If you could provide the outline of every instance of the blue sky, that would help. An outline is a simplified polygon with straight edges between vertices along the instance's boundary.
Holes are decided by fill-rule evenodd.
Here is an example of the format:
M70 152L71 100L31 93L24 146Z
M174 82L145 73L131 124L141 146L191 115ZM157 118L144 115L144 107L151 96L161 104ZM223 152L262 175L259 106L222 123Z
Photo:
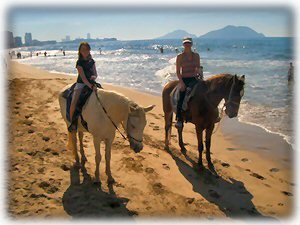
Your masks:
M14 36L21 36L23 40L25 32L32 32L33 39L44 40L55 40L59 41L67 35L74 39L79 37L86 38L86 34L90 33L92 38L115 37L122 40L150 39L161 36L177 29L182 29L198 36L206 33L212 30L219 29L227 25L248 26L257 31L263 33L267 36L276 37L280 37L293 36L293 12L287 8L221 8L164 8L98 8L39 8L35 8L12 8L8 13L8 18L7 29L14 32Z

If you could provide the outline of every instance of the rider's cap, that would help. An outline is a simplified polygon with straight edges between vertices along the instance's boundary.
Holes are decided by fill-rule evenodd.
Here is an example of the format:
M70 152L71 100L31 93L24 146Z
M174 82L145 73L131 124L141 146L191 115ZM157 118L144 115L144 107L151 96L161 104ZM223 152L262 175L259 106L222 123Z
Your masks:
M192 44L193 43L192 38L188 37L187 37L183 38L182 44L183 42L183 44L186 43L191 43Z

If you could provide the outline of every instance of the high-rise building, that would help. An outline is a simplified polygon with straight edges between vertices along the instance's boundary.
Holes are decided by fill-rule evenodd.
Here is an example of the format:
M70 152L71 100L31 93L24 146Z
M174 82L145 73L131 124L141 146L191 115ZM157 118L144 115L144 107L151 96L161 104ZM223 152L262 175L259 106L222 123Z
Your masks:
M87 39L91 39L91 37L90 33L87 33Z
M21 47L22 45L22 38L18 36L14 38L14 43L15 47Z
M32 43L32 37L31 33L25 33L25 46L30 46Z
M9 31L7 31L5 32L6 38L7 44L6 42L7 48L13 48L14 46L14 42L13 33Z

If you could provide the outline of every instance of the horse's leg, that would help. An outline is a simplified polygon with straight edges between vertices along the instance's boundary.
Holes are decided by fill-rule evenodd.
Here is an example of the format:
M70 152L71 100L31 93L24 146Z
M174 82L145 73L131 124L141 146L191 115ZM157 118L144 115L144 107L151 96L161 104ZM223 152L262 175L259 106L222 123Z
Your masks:
M82 131L78 131L79 140L80 146L81 159L81 163L83 164L88 161L87 160L87 159L84 152L83 141L83 133Z
M73 165L78 166L79 166L79 156L77 150L77 140L76 131L72 131L74 132L68 132L68 141L67 148L72 151L73 155L75 159L75 164Z
M95 160L96 164L95 175L95 183L100 183L100 174L99 170L100 164L101 159L100 146L101 141L95 137L93 139L95 151Z
M115 181L112 176L111 173L110 163L111 157L111 152L112 140L114 139L106 139L105 142L105 152L106 168L106 172L108 185L109 184L115 183Z
M173 113L172 111L168 113L165 112L164 116L165 122L165 149L168 150L169 148L169 146L171 142L171 135L172 123L173 117Z
M184 146L183 139L183 135L182 134L184 125L183 124L181 128L178 128L178 133L179 145L181 149L181 151L184 155L186 152L186 148Z
M214 123L212 123L212 125L207 129L206 130L206 143L205 141L206 149L206 157L208 164L212 165L210 153L211 142L211 138L214 127Z
M198 143L198 150L199 154L198 165L201 167L203 167L202 158L202 154L204 146L203 145L203 129L198 125L196 125L196 131Z

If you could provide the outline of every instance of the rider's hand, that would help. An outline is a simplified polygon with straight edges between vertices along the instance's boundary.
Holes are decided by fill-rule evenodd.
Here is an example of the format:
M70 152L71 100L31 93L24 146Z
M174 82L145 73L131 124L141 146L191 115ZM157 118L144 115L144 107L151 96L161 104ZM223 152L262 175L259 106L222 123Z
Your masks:
M93 75L91 76L91 80L96 80L97 76Z
M179 83L180 87L180 91L185 91L186 87L186 86L183 81L180 81Z

